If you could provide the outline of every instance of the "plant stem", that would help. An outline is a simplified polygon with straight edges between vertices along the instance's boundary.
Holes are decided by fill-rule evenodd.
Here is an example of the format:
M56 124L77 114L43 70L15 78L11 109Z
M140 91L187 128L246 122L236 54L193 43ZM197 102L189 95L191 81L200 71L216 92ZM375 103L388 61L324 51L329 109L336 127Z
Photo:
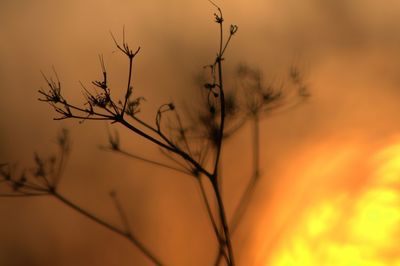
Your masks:
M242 219L242 217L245 212L249 202L260 176L260 134L260 130L259 125L260 121L258 113L255 113L253 119L253 175L248 183L244 192L234 213L233 218L230 224L233 233L235 231Z
M228 255L229 259L228 264L229 266L233 266L235 265L233 252L230 235L224 206L222 198L220 192L218 188L218 184L215 182L213 182L213 187L216 197L218 205L219 216L220 216L222 226L225 237L225 241L228 251Z
M239 225L245 212L252 194L253 194L255 188L260 176L260 126L259 128L260 119L259 114L255 112L253 119L253 175L250 180L246 187L246 188L239 201L239 203L234 212L232 220L230 224L231 234L233 234ZM219 265L222 258L225 245L221 246L217 257L214 264L215 266Z
M206 175L207 177L212 178L212 175L206 170L195 160L193 158L183 151L174 147L172 147L158 140L147 134L135 127L130 124L125 120L123 119L122 119L115 121L120 123L135 133L148 140L167 150L172 152L178 155L187 161L202 173Z
M224 237L221 236L219 232L218 227L215 221L211 208L210 204L208 200L204 186L201 180L201 178L198 179L201 195L203 200L206 208L207 213L209 217L215 234L217 238L217 240L220 246L224 246Z
M216 63L218 68L218 77L220 106L221 110L220 117L220 129L218 139L216 155L213 174L211 180L216 197L218 206L219 214L223 230L225 237L225 241L228 251L229 262L227 261L230 266L235 266L233 252L229 230L223 202L219 187L219 177L218 172L220 159L221 155L223 138L224 134L225 120L225 98L224 91L222 70L223 42L223 28L222 24L223 20L221 9L217 6L218 10L220 14L221 21L219 23L220 29L220 33L219 52L216 59Z
M121 117L123 117L125 113L126 105L128 101L129 96L131 92L131 87L132 73L133 57L129 57L129 69L128 80L127 89L124 102L123 108L121 112Z
M156 265L161 266L162 264L159 259L154 256L149 250L130 233L122 230L108 223L89 212L72 202L56 191L55 191L50 194L52 195L66 205L95 222L116 233L124 237L134 244L142 253Z

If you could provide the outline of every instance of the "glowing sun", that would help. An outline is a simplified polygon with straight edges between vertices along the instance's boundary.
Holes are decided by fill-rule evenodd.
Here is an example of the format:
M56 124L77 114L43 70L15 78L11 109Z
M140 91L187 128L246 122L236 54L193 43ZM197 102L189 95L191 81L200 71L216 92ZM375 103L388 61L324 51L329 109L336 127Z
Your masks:
M311 182L317 186L327 183L329 188L315 197L308 194L318 194L318 189L304 190L308 200L301 202L302 209L290 218L288 223L274 239L269 239L269 247L273 246L273 251L266 256L260 256L256 265L288 266L400 266L400 141L381 150L366 158L363 163L368 165L369 171L361 172L362 178L349 181L353 185L341 190L332 185L334 178L325 178L322 183ZM353 149L348 149L344 152L340 152L328 158L321 158L326 162L313 165L314 176L327 176L324 172L315 169L316 165L324 165L323 169L332 166L328 172L336 173L337 177L341 175L335 169L344 165L343 163L355 154ZM333 193L328 193L331 184ZM295 183L296 187L302 183ZM310 170L306 175L310 176ZM274 230L270 228L269 233ZM354 164L349 164L354 168Z

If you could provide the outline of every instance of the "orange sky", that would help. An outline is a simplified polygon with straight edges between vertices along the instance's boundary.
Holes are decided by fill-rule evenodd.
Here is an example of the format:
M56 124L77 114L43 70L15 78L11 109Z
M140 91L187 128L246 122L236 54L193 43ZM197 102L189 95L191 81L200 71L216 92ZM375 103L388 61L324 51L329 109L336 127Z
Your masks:
M282 78L293 63L298 64L306 77L313 97L296 109L263 120L261 149L262 153L263 179L255 195L252 209L234 240L234 245L242 251L238 257L240 265L271 263L282 266L303 258L306 262L297 265L315 265L314 261L306 256L316 250L311 242L316 241L307 230L313 222L324 234L320 241L343 252L343 242L332 240L335 223L328 219L350 219L359 228L364 206L392 211L388 205L399 203L398 178L388 184L380 179L387 175L385 168L397 169L398 145L400 102L400 25L398 21L400 6L399 1L345 0L328 1L252 0L246 1L221 1L227 24L237 24L239 29L226 56L226 84L232 84L233 67L242 62L259 67L267 78ZM136 90L148 100L143 111L153 113L158 105L172 99L179 103L192 101L195 88L193 78L215 56L218 34L212 19L213 8L207 1L157 0L135 1L120 0L56 1L0 0L0 161L28 164L34 151L51 153L57 130L65 126L71 130L73 140L72 153L61 188L67 195L110 220L119 222L107 194L110 188L118 190L142 239L170 265L201 265L209 262L216 251L205 247L215 246L214 239L200 202L195 182L98 149L99 145L107 142L107 124L71 121L53 122L54 114L47 105L37 101L39 88L45 86L39 71L50 72L52 64L56 67L67 95L78 102L82 99L78 80L87 83L98 78L100 73L97 56L102 52L109 68L111 80L117 88L124 86L126 63L116 50L109 35L110 30L118 36L124 24L130 45L143 47L134 65ZM0 198L0 264L13 265L131 265L133 260L140 265L148 263L137 251L124 241L50 199L18 200ZM249 161L237 157L236 146L228 142L223 159L226 166L225 176L234 176L227 184L227 209L232 210L241 182L239 178L250 173ZM157 149L120 130L125 145L149 156L157 156ZM383 238L394 226L398 237L399 221L394 212L394 218L381 226ZM388 200L372 194L384 188L394 195ZM357 238L350 234L345 237L352 246L345 251L353 254ZM248 127L237 136L237 141L248 141ZM354 204L354 213L345 215L342 205ZM393 257L393 263L400 263L387 247L385 258ZM327 249L318 249L318 256L331 256ZM381 241L366 239L373 242L378 251ZM377 261L373 266L393 265ZM317 224L333 224L327 229Z

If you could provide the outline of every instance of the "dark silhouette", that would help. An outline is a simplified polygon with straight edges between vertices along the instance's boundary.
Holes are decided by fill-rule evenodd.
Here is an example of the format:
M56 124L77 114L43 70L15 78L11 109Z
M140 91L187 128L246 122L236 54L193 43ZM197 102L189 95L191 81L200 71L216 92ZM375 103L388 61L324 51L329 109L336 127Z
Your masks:
M202 92L204 101L200 103L199 109L181 113L172 102L161 105L156 112L154 123L150 123L140 118L140 108L144 98L135 94L132 84L132 68L134 60L141 48L132 49L125 40L125 32L120 43L112 34L117 49L128 59L128 75L124 99L118 100L114 99L108 82L106 65L102 56L99 56L102 72L102 79L91 82L100 92L92 92L81 83L85 96L85 102L81 105L74 104L64 97L59 78L54 69L54 77L43 76L48 86L47 90L40 90L40 100L49 104L58 114L54 120L77 119L81 122L88 120L109 121L112 125L117 123L160 148L161 153L171 160L171 165L125 151L121 144L117 132L109 134L109 145L101 148L161 167L182 173L196 179L218 244L218 248L214 264L219 265L223 259L227 265L235 265L235 251L231 239L242 219L258 181L261 177L260 160L260 120L273 112L285 110L299 103L308 96L304 81L296 68L291 68L290 77L293 83L290 89L285 89L283 85L266 84L259 70L243 65L238 67L236 75L237 87L228 91L224 85L224 57L231 40L238 30L237 25L231 25L225 39L224 17L221 8L211 2L218 11L214 14L215 22L219 28L219 44L215 60L204 68L208 71L208 76L203 76ZM115 191L109 192L120 217L122 228L116 227L75 203L60 193L58 187L70 148L68 131L63 130L58 138L59 155L47 158L34 154L34 169L18 171L16 167L9 164L0 164L1 182L6 184L10 188L9 192L0 195L10 197L51 196L95 222L124 237L137 247L144 255L156 265L163 265L163 261L138 239L130 227L128 219ZM222 177L219 170L223 167L220 162L223 144L248 122L252 124L253 174L231 217L227 217L222 196ZM217 204L218 216L213 213L210 201L205 190L205 182L210 182Z

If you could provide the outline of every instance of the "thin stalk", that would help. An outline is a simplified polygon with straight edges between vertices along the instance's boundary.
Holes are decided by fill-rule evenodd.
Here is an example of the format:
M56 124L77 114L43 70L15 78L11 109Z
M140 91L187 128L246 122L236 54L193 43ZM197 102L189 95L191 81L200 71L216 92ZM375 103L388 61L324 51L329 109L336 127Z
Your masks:
M133 56L129 56L129 69L128 80L127 89L125 97L124 105L122 110L121 113L121 117L123 117L125 112L126 106L130 92L132 74Z
M221 236L219 232L218 227L215 221L211 208L210 204L205 191L204 186L201 180L201 178L198 178L199 185L201 193L202 198L206 207L207 213L210 219L213 229L218 241L219 245L224 245L224 240Z
M112 149L104 148L104 150L113 151L121 154L122 155L141 161L155 165L161 167L172 170L178 172L188 175L192 176L190 172L167 164L150 159L139 156L120 149L116 150Z
M61 150L60 155L60 161L57 170L56 175L55 173L55 178L53 182L53 187L58 187L58 186L60 182L61 176L62 174L65 161L65 157L66 153L65 150Z
M260 130L259 123L260 125L260 120L258 112L254 114L254 126L253 135L254 133L253 140L253 160L254 178L257 179L259 178L260 174Z
M260 121L258 113L254 113L253 130L253 174L246 188L245 192L244 192L234 213L233 218L231 223L231 227L232 233L235 231L242 219L242 217L246 210L251 196L253 193L255 187L260 176L260 136L259 121Z
M182 122L180 117L177 111L175 110L176 117L178 122L181 135L183 141L187 151L190 156L193 157L193 155L191 151L190 146L188 142Z
M167 158L184 169L185 171L189 172L192 177L193 175L193 169L190 164L186 161L185 162L189 165L186 165L178 160L179 159L174 158L172 155L160 148L160 152Z
M221 110L220 117L220 127L217 146L216 155L213 174L211 178L212 183L214 191L216 196L218 207L219 214L223 230L225 237L225 241L228 251L228 255L229 259L228 264L231 266L235 265L233 252L229 230L223 202L219 187L219 178L218 171L222 148L222 143L224 134L225 120L225 98L224 91L222 70L223 42L223 24L222 26L223 18L221 10L217 5L218 10L220 14L220 20L219 25L220 29L220 33L219 52L216 59L216 64L218 68L218 82L220 105Z
M223 87L222 70L222 65L221 61L222 59L219 54L217 59L218 73L220 93L219 97L220 97L221 114L220 119L220 130L219 132L217 149L213 176L216 180L218 176L218 167L221 155L222 145L222 141L224 132L225 120L225 99Z
M148 249L131 234L120 229L106 222L72 202L56 191L51 194L52 195L66 205L81 214L85 216L91 220L120 235L124 237L134 244L142 253L156 265L162 266L162 264L159 259L154 256Z
M254 113L253 126L253 175L239 201L239 203L234 212L232 220L230 224L231 234L235 234L234 233L242 220L242 218L248 206L249 201L254 190L256 186L258 180L260 176L260 130L259 126L260 118L258 113ZM222 258L225 246L222 246L216 259L214 265L219 265Z
M158 133L158 131L154 128L142 120L135 116L132 116L132 118L140 124L147 128L155 133L159 134Z
M115 191L111 191L110 195L114 203L116 209L119 215L120 219L122 223L125 228L126 232L127 235L132 236L132 233L130 229L129 222L128 218L120 202Z
M18 194L10 193L0 194L0 197L8 198L19 197L34 197L45 196L49 194L45 192L42 193L26 193Z
M233 252L230 235L224 206L222 198L218 188L218 184L214 182L213 186L219 209L218 207L219 214L225 237L225 241L228 251L228 255L229 259L228 264L230 266L234 266L235 264L234 259Z
M123 119L121 119L116 121L120 123L137 134L165 149L174 153L180 156L186 161L190 163L197 169L202 173L206 175L207 177L212 178L212 174L211 174L206 170L196 161L186 153L181 150L177 149L166 144L154 138L135 127L133 126Z

